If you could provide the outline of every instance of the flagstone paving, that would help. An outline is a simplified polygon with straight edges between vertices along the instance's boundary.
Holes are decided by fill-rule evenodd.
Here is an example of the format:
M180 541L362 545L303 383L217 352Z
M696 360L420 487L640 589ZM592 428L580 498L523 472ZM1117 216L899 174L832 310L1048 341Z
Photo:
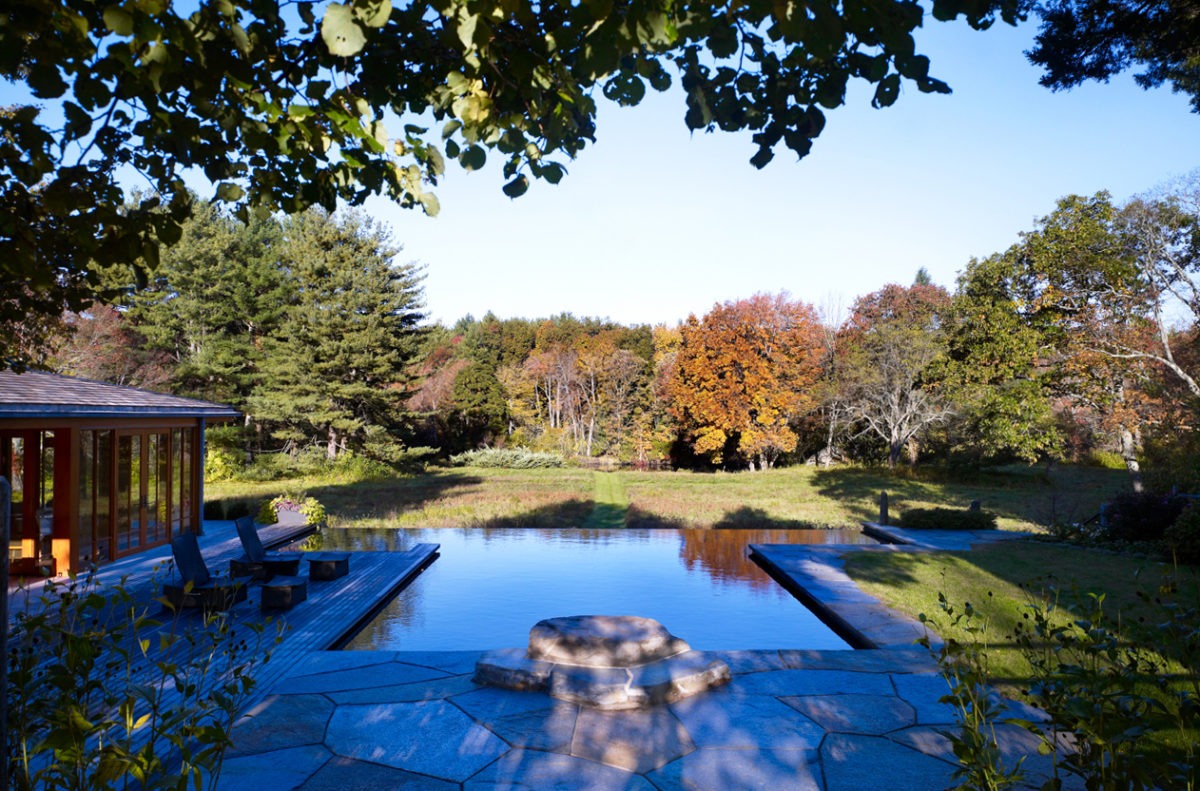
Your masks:
M678 702L629 711L600 711L554 699L545 694L479 686L471 680L478 652L327 652L314 654L273 687L268 697L238 722L218 787L219 791L399 789L660 791L738 791L742 789L841 791L878 787L894 791L950 788L956 763L944 731L953 728L953 709L936 701L947 689L929 654L919 648L864 651L745 651L712 653L729 663L733 676L729 685ZM1016 728L1001 741L1011 760L1036 750ZM1040 778L1030 777L1029 788L1040 786Z

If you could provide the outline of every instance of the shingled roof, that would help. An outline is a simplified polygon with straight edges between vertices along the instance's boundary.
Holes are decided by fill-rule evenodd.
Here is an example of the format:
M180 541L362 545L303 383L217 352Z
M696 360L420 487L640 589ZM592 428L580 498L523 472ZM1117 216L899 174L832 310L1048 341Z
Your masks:
M0 372L0 418L159 417L188 417L226 420L238 418L241 414L231 407L221 404L38 371L27 371L20 374L5 370Z

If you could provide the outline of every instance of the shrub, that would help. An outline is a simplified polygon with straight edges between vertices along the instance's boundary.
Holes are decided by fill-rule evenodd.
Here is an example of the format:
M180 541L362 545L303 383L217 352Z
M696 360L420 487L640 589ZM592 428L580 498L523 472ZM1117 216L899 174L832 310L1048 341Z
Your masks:
M1189 504L1174 523L1164 532L1164 540L1167 548L1177 561L1188 564L1200 564L1200 505L1194 502Z
M245 455L240 450L221 447L206 448L204 471L205 481L219 481L232 479L241 475L245 468Z
M274 524L278 521L278 517L275 505L273 501L264 501L261 505L255 518L256 523L263 525L269 525Z
M264 504L264 508L269 507L277 522L278 510L284 510L298 512L305 516L305 524L319 526L326 522L327 512L325 508L319 501L303 492L289 492L276 497L268 503Z
M560 468L567 465L561 455L552 453L539 453L522 448L508 449L493 449L489 448L464 452L450 457L450 463L457 466L468 466L492 468L526 469L539 468Z
M107 790L131 788L187 790L216 786L233 724L254 689L254 667L268 660L273 643L262 625L233 623L224 615L179 619L170 628L147 615L125 588L96 585L93 578L47 581L38 599L41 606L16 613L10 639L5 692L9 727L9 774L13 789Z
M1181 601L1178 583L1169 577L1154 593L1139 596L1157 610L1144 626L1106 609L1103 594L1067 595L1068 618L1063 616L1058 603L1031 594L1026 618L1011 637L1032 669L1027 694L1046 715L1045 721L1025 719L986 704L991 696L980 697L979 689L988 682L985 640L975 637L987 628L968 603L964 612L972 638L969 642L951 641L934 652L943 674L950 682L951 692L940 700L956 706L961 731L950 738L969 788L1009 788L1019 779L1022 767L1004 767L995 748L994 723L1019 724L1042 739L1042 753L1055 753L1066 735L1073 749L1057 753L1053 766L1054 777L1041 788L1063 788L1060 771L1075 775L1087 789L1195 788L1200 768L1194 733L1200 725L1200 690L1192 680L1200 669L1200 632L1194 627L1200 611L1195 602ZM962 622L939 593L940 606L961 628Z
M903 512L899 520L899 527L910 529L973 530L988 530L996 528L996 517L993 513L977 510L966 510L943 508L931 508L927 509L910 509Z
M258 505L256 501L252 499L240 498L226 502L224 518L228 520L235 520L247 516L256 514L258 509Z
M1092 450L1083 458L1082 463L1088 466L1118 470L1126 470L1126 465L1125 460L1119 453L1111 451Z
M1149 493L1129 493L1118 496L1105 509L1106 519L1103 537L1111 541L1158 541L1163 539L1166 529L1176 521L1187 503L1185 498Z

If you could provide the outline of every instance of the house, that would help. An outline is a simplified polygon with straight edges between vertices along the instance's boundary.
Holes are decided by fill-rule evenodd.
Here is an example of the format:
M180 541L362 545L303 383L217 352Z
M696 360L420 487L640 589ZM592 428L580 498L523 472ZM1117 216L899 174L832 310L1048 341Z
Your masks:
M13 573L63 573L82 570L167 543L171 537L189 531L200 532L203 495L204 428L209 423L236 420L241 414L226 405L36 371L0 371L0 475L8 477L13 489L9 555Z

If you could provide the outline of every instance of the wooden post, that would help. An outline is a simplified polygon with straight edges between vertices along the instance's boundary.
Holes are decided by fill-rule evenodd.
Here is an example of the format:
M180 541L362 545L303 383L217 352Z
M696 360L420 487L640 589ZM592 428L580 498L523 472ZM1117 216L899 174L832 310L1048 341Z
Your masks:
M8 635L8 605L10 520L11 502L11 485L6 477L0 475L0 540L3 546L3 552L0 558L0 581L4 586L2 599L0 599L0 660L3 664L4 674L4 696L7 701ZM7 708L5 705L0 712L0 776L0 791L8 791L8 775Z
M879 524L883 526L887 526L889 521L888 506L888 495L886 491L882 491L879 500Z

